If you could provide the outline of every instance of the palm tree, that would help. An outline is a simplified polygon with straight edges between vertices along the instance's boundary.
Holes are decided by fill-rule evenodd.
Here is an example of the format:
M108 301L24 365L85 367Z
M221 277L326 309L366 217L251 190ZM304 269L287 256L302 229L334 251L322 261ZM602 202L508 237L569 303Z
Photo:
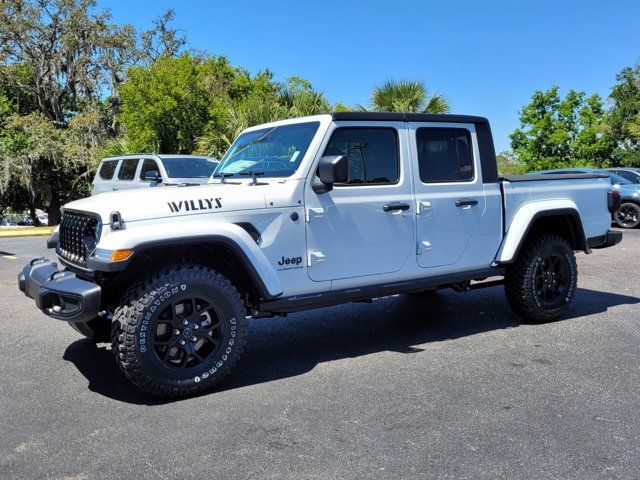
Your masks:
M450 111L450 105L446 99L441 93L437 92L433 94L429 93L424 83L420 81L396 81L390 80L382 84L374 87L371 97L371 110L383 112L398 112L429 113L442 114ZM361 105L357 109L366 111L369 110Z

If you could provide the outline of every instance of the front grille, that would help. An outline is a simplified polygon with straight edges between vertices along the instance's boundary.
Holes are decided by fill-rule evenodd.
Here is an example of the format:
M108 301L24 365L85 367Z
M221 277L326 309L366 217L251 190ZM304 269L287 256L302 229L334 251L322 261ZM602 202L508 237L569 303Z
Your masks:
M57 252L63 258L79 265L86 265L86 258L88 254L92 252L95 247L96 241L96 234L100 224L98 219L94 216L87 214L72 212L64 212L61 221L59 231L59 240Z

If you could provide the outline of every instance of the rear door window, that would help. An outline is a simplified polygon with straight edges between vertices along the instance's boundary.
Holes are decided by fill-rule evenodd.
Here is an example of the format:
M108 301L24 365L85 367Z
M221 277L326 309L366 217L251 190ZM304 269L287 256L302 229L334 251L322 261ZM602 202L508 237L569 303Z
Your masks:
M106 180L112 180L117 165L119 160L106 160L108 161L103 161L99 169L98 174L101 179Z
M460 128L417 128L416 137L420 178L423 183L465 182L474 180L474 174L471 136L468 130Z
M118 175L118 180L123 180L130 181L134 179L139 159L126 159L122 161Z

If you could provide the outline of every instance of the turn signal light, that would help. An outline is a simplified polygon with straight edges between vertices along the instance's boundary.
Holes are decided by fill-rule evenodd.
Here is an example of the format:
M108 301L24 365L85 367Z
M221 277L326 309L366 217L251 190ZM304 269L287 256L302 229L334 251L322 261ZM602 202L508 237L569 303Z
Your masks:
M133 251L132 249L123 249L121 250L114 250L112 254L111 255L111 261L120 261L124 260L128 258L132 255Z

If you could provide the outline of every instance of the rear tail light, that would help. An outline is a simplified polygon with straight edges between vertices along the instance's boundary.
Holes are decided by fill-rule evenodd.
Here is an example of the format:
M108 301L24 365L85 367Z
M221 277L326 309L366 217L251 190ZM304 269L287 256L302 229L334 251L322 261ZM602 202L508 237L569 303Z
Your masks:
M608 191L608 197L607 201L609 212L613 213L617 212L620 208L621 204L621 195L619 191Z

